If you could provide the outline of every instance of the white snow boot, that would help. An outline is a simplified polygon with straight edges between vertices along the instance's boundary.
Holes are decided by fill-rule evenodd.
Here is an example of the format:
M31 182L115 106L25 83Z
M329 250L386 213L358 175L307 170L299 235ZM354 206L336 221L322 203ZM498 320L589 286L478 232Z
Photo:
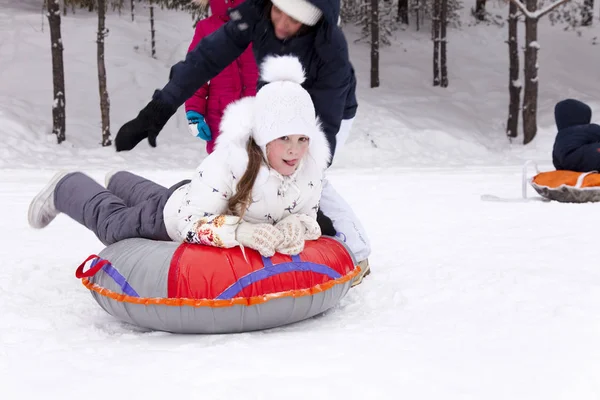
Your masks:
M60 212L55 208L54 199L54 193L57 183L70 172L66 171L60 171L54 175L48 183L34 198L29 205L28 214L28 221L30 226L35 229L42 229L52 222Z

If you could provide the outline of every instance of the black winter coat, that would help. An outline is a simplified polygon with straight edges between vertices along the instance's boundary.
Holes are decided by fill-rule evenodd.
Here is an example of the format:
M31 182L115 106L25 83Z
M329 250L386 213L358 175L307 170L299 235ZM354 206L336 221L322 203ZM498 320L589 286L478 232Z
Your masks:
M580 172L600 171L600 125L590 123L592 112L590 107L584 103L573 99L567 99L558 103L555 107L555 119L558 131L555 141L553 151L553 164L557 170L568 170Z
M180 106L202 86L231 63L252 43L256 61L259 66L264 58L269 55L293 55L298 57L306 73L306 80L302 85L310 95L313 101L317 115L320 119L333 155L336 145L336 135L339 130L342 119L349 119L355 117L357 106L355 93L356 85L354 70L350 62L346 39L337 24L340 6L339 0L308 0L323 12L323 18L315 27L311 27L305 34L283 41L276 38L269 14L268 0L247 0L229 12L231 20L218 30L200 41L196 48L187 54L185 60L174 65L171 69L169 83L162 89L155 92L153 98L176 109ZM258 87L265 83L259 81Z

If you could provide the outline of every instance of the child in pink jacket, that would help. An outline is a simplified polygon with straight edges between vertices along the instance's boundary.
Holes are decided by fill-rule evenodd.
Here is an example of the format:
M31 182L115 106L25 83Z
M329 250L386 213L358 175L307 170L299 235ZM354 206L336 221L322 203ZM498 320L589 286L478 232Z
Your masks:
M193 135L207 141L207 151L210 155L214 149L215 141L219 134L219 127L225 107L232 102L246 96L255 96L258 76L258 69L252 51L252 44L236 60L215 77L202 87L190 98L185 103L185 108L190 130ZM212 16L197 22L193 39L189 47L188 52L195 48L201 39L217 30L229 20L228 9L239 5L245 0L209 0Z

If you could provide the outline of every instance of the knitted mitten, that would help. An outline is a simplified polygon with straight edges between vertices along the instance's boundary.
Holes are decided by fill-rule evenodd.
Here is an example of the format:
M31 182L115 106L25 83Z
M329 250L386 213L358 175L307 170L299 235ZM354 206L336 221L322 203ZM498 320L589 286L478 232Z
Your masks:
M242 245L258 251L262 256L267 257L273 256L277 248L283 240L283 233L272 225L263 223L257 224L246 222L241 222L236 230L236 240Z

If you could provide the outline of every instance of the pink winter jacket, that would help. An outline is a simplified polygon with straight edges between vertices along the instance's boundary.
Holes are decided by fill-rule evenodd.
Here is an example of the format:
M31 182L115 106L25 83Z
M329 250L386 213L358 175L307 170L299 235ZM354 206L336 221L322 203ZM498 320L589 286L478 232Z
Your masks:
M255 95L258 76L258 69L252 51L252 44L241 54L241 56L210 81L202 87L190 98L185 103L185 111L195 111L204 116L212 135L212 140L207 143L207 153L212 153L216 139L219 134L219 127L224 110L228 104L243 97ZM229 18L227 14L228 8L234 8L245 0L210 0L211 16L198 22L196 26L194 37L189 47L188 52L195 48L202 38L211 34L227 22Z

